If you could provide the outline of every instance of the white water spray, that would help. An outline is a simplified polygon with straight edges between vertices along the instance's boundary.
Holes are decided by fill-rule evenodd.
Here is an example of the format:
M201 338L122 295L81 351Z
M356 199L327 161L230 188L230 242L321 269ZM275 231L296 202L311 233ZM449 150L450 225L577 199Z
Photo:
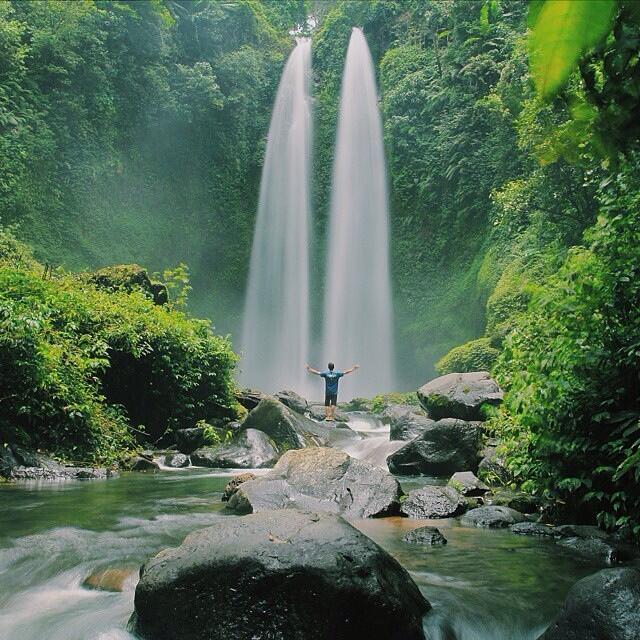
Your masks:
M259 204L255 228L244 317L242 342L241 383L272 392L287 388L304 394L306 380L304 368L309 348L309 269L308 258L310 214L309 179L312 129L310 95L311 63L311 41L304 38L298 41L286 64L277 93L269 131L265 161L261 180Z
M342 83L336 152L333 171L325 308L324 361L333 360L341 369L359 362L361 369L343 381L344 396L369 396L394 389L394 362L391 284L389 266L389 238L388 201L381 118L378 107L374 67L363 32L354 27L349 44Z

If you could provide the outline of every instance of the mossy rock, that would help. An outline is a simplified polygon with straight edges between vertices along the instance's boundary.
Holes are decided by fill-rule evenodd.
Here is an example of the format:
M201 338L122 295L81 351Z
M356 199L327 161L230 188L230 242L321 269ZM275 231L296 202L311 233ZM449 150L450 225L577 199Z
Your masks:
M500 351L492 345L490 338L480 338L466 343L451 350L436 363L436 368L441 375L456 372L464 373L482 370L490 370L495 362Z
M89 274L87 280L99 288L111 291L123 290L127 292L140 291L156 304L166 304L168 300L168 291L166 285L160 282L152 281L144 268L136 264L123 264L106 267Z

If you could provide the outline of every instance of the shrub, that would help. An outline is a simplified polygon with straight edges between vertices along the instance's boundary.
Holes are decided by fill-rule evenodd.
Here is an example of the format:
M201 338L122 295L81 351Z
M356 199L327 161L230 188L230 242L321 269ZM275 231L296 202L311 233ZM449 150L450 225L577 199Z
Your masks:
M456 372L462 373L474 371L480 371L491 370L498 355L499 351L491 345L489 338L480 338L466 343L451 350L436 363L436 368L441 375Z

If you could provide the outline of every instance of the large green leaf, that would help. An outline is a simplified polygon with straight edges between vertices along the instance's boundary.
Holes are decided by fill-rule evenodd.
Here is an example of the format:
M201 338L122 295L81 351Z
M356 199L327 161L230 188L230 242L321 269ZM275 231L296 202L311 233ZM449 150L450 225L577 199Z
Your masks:
M531 4L532 17L530 21L532 29L529 39L530 68L538 93L543 97L549 97L555 94L565 83L581 57L586 51L600 42L608 33L617 8L617 0L545 0L542 4L539 0Z

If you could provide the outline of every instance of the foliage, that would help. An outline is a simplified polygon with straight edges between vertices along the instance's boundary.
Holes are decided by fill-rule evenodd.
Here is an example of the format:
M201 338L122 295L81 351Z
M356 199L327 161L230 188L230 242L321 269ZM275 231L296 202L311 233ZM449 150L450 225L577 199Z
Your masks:
M436 363L436 368L441 375L455 372L490 371L499 353L498 349L492 346L489 338L480 338L466 343L451 350Z
M43 267L29 268L5 258L0 264L0 358L3 374L0 384L0 422L3 426L2 441L19 439L30 446L41 447L75 460L111 461L134 443L132 433L156 440L168 427L191 426L199 419L233 414L231 373L236 359L226 340L213 335L207 322L192 319L165 306L155 304L140 291L98 289L84 278L58 271L45 278ZM1 231L0 246L21 246L9 232Z
M387 393L374 396L371 402L371 411L376 414L380 413L390 405L403 404L418 406L419 402L415 392L410 392L406 393Z
M601 213L596 225L588 232L589 248L573 249L559 272L545 281L532 300L528 313L521 316L513 333L508 338L498 365L499 379L508 391L504 410L494 424L509 446L509 466L524 487L587 517L597 513L599 523L609 528L631 524L635 535L640 537L640 482L640 426L638 369L640 364L640 324L636 311L640 302L640 287L637 273L640 262L640 188L637 153L630 156L600 193Z

